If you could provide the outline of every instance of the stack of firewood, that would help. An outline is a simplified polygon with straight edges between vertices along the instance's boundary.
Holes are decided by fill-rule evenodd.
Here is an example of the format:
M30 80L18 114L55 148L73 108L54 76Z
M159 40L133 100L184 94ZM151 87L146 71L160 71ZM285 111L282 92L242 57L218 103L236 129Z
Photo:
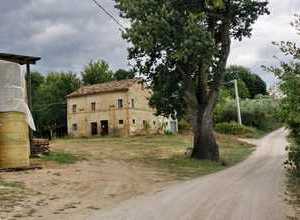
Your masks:
M34 157L39 157L43 155L46 155L50 153L49 140L47 139L32 139L31 144L31 156Z

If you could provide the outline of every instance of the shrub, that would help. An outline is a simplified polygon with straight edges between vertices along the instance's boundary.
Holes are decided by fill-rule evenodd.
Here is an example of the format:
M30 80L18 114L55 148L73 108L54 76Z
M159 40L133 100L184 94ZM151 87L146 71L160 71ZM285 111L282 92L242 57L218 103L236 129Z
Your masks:
M181 119L178 124L178 129L181 131L188 131L192 129L191 125L187 120L183 119Z
M250 99L242 100L240 104L241 104L241 112L243 124L247 126L257 128L257 129L266 131L273 130L279 127L280 124L277 116L278 102L270 98L260 98L258 99ZM237 113L235 100L231 99L224 102L218 106L215 112L215 123L231 122L237 120Z
M229 123L225 122L226 123L220 123L215 126L215 131L219 132L220 133L226 134L239 135L251 135L255 133L254 129L252 128L247 127L234 122Z
M174 133L170 132L172 131L166 130L164 132L165 135L170 136L174 135Z

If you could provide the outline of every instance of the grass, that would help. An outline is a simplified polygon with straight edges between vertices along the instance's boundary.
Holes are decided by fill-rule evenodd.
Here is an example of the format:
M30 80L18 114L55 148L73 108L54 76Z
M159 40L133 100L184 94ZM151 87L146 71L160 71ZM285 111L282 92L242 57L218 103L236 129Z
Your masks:
M70 153L66 152L61 152L57 151L59 152L51 152L50 154L42 156L41 159L43 160L50 161L54 161L60 164L73 164L80 160L81 160L81 158Z
M19 182L9 182L1 180L0 181L0 187L9 188L20 188L20 189L24 188L24 184Z
M296 217L300 218L300 176L296 176L290 173L288 173L287 184L287 191L289 196L287 200L288 200L289 204L291 204L295 209L296 213Z
M119 138L113 137L82 139L57 139L53 144L54 148L58 150L63 149L75 155L80 155L91 160L113 160L122 161L130 163L137 163L156 168L166 173L175 175L179 178L187 178L206 174L221 170L228 166L231 166L243 160L249 156L254 149L251 145L238 141L234 136L220 135L216 135L220 146L221 162L201 161L188 158L184 155L187 148L191 147L192 137L188 135L171 135L169 136L146 136Z

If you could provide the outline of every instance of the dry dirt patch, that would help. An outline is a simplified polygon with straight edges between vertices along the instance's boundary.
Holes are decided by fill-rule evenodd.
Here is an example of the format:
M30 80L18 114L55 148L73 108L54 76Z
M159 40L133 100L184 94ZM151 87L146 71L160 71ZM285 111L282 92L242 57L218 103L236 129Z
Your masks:
M44 169L35 171L29 171L13 173L1 173L0 178L10 183L1 191L6 193L8 200L0 204L5 204L0 207L0 219L73 219L83 219L93 211L113 206L122 201L144 193L155 192L183 177L188 178L216 171L224 168L221 163L201 162L186 159L183 155L186 148L190 146L191 136L154 136L150 137L116 138L68 139L54 141L51 146L55 152L66 152L76 156L82 160L74 164L62 165L54 162L41 160L33 160L33 163L43 164ZM221 153L226 162L231 165L245 158L253 150L247 145L242 143L231 137L219 136L222 146ZM22 184L13 186L15 182ZM3 197L0 189L1 202Z

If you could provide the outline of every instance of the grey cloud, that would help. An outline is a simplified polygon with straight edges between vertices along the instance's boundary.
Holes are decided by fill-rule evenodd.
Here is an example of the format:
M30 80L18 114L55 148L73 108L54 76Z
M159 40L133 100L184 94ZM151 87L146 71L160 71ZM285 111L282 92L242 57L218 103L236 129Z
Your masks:
M0 51L41 56L42 60L35 68L44 72L65 70L63 71L73 70L71 71L80 72L84 66L92 59L103 59L109 62L113 69L122 68L127 68L127 50L128 44L121 38L121 34L117 25L89 0L10 0L1 2L0 13ZM271 15L260 18L256 24L255 24L252 37L241 42L233 42L229 64L236 64L245 65L261 75L270 84L274 83L275 79L269 73L264 73L260 67L262 65L274 65L277 61L273 59L273 55L279 55L278 50L270 44L273 41L286 40L297 40L298 37L289 25L294 13L298 12L300 8L300 0L270 0ZM118 16L118 12L113 6L114 0L101 0L102 4L115 15Z
M127 43L121 38L121 34L117 26L90 1L74 0L44 0L26 1L26 5L24 1L12 0L8 3L4 3L5 7L1 6L0 13L0 50L8 52L37 55L43 58L37 67L40 70L46 72L50 71L71 70L79 72L88 61L92 59L104 59L108 61L114 69L121 68L127 68ZM102 2L104 6L117 15L118 14L113 7L112 1L108 0Z

